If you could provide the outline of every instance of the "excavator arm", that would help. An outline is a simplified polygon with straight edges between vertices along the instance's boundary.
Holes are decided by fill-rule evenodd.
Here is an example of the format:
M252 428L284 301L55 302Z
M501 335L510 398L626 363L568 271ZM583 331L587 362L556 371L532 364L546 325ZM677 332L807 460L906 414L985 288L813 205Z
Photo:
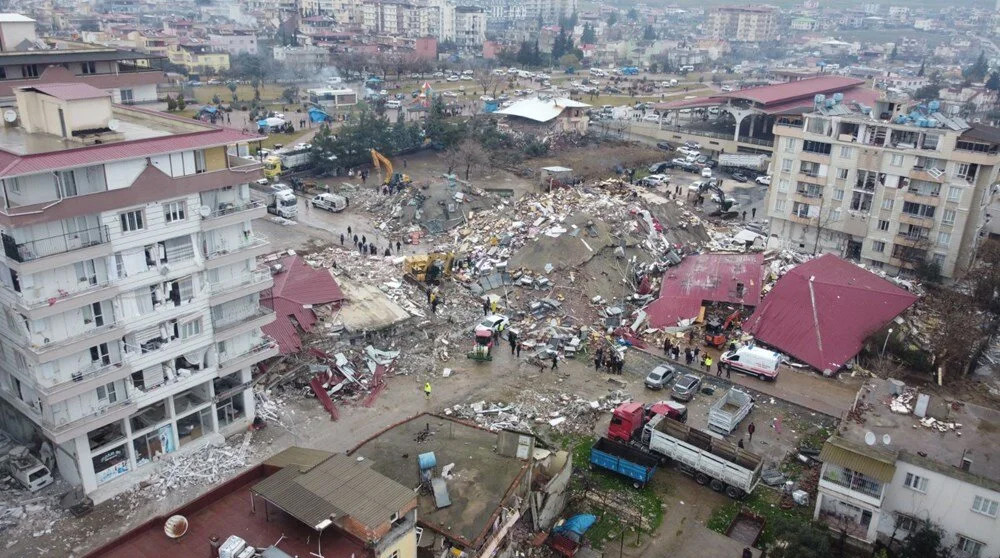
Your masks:
M373 149L370 150L372 158L373 165L378 172L383 183L388 183L391 179L393 175L393 167L389 159L380 153Z

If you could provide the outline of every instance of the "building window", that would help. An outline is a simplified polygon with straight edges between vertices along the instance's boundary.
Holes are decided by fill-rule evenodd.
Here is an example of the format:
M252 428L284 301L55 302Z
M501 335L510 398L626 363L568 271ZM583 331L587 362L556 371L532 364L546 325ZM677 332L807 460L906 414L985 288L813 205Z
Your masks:
M980 558L982 550L985 546L985 544L981 542L962 535L958 535L958 541L956 545L956 548L970 558Z
M109 366L111 363L108 344L106 343L100 343L102 344L89 348L93 365L98 368L105 366Z
M27 64L22 66L22 76L26 78L37 78L39 75L38 66L35 64Z
M784 150L788 153L793 153L795 150L795 145L796 143L795 138L787 137L785 139L785 145Z
M829 213L829 222L831 223L839 221L841 216L841 208L833 208Z
M873 198L873 194L863 191L857 191L856 189L853 193L850 209L864 213L868 213L870 210Z
M939 267L943 269L945 264L946 256L945 254L935 253L932 257L931 261Z
M165 222L170 223L186 219L186 202L182 200L174 201L163 204Z
M906 473L904 484L907 487L922 493L926 493L927 486L928 482L927 478L911 473Z
M840 158L851 158L853 155L853 148L849 146L840 146Z
M91 74L96 74L96 62L90 61L81 63L82 68L82 72L84 75Z
M828 143L809 140L804 140L803 145L803 152L825 155L829 155L832 150L832 145Z
M834 200L837 201L841 201L844 199L845 191L842 189L835 189L834 192Z
M785 200L776 200L775 203L775 211L778 213L784 213L785 209Z
M914 531L918 527L919 523L917 519L908 515L897 513L896 516L896 528L903 531L910 532Z
M134 104L134 93L132 89L120 89L120 99L122 104Z
M872 268L877 269L882 269L884 266L884 262L877 260L870 260L870 264Z
M782 166L781 168L782 172L791 172L793 164L793 160L789 159L783 159L782 162Z
M976 495L974 499L972 510L978 513L992 517L997 517L998 509L998 502L981 496Z
M206 161L205 150L194 150L195 170L196 173L202 173L206 171Z
M837 169L836 170L836 178L839 180L846 180L848 177L849 173L849 169L845 168L839 168Z
M118 399L114 382L112 382L105 385L96 387L96 389L99 402L102 406L110 405L116 403Z
M882 241L872 241L872 251L878 253L884 253L885 248L886 244Z
M949 188L948 197L948 201L954 202L958 202L961 197L961 188L953 186Z
M950 244L951 238L951 234L947 232L939 232L937 238L937 243L939 246L946 247Z
M890 210L892 209L894 204L894 200L890 198L887 198L882 200L882 206L881 206L883 210Z
M904 156L900 154L892 154L890 162L890 165L896 167L901 167L903 164Z
M186 339L197 335L201 333L201 318L180 324L180 335L181 339Z
M947 225L953 225L955 222L956 214L955 210L946 209L943 213L942 218L942 224Z
M136 210L134 211L126 212L119 215L122 232L131 232L144 229L144 223L143 214L142 210Z
M879 220L878 223L878 230L881 231L888 231L890 223L889 221L885 220Z
M71 170L67 171L60 171L55 173L57 182L60 192L60 196L64 198L78 195L78 191L74 171Z
M787 192L789 187L790 181L787 179L783 178L778 181L778 191L781 192Z

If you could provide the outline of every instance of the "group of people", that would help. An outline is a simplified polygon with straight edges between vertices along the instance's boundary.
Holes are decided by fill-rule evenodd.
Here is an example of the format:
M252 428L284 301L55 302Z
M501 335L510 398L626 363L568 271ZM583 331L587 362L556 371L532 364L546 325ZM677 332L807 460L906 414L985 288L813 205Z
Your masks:
M712 366L715 362L709 353L703 352L699 346L695 345L693 348L689 347L683 349L685 364L690 367L697 361L699 367L703 367L706 373L710 373ZM677 362L680 358L681 347L679 343L674 343L669 336L663 341L663 353ZM721 361L717 365L716 377L721 377L724 371L727 378L731 378L731 372L729 366L724 365ZM730 351L735 351L737 347L735 343L730 343L729 348Z
M354 169L348 169L348 175L351 179L356 175L360 177L363 184L365 183L369 175L369 170L365 169L355 172Z
M600 371L605 368L609 374L621 375L623 372L624 360L618 352L612 349L605 350L605 347L601 346L595 352L594 360L595 370Z
M353 234L353 238L354 247L363 255L378 255L378 250L374 243L369 243L365 235L354 234L351 226L347 226L347 236L343 233L340 234L340 242L341 246L345 246L345 241L347 237ZM391 255L391 249L392 245L391 242L384 250L383 255L387 257ZM401 244L398 240L395 246L397 255L401 250Z

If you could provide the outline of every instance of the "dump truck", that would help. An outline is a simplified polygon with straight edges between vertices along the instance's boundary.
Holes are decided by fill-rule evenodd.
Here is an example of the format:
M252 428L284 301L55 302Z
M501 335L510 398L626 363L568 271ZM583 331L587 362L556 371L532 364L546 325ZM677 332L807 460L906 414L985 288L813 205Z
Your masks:
M739 498L753 491L759 482L763 461L760 457L710 433L692 428L664 413L653 413L640 430L634 431L627 425L615 425L613 419L608 435L614 430L618 433L632 432L632 438L626 441L618 434L619 441L607 439L608 443L624 445L653 459L662 465L673 459L681 471L692 476L700 484L709 485L718 492L726 492L731 498ZM632 463L643 463L632 459ZM626 455L619 451L619 457Z
M639 438L638 434L649 420L657 414L664 414L682 422L687 420L687 409L685 405L671 401L664 401L647 405L637 402L627 402L620 405L612 412L612 419L608 428L607 437L613 440L628 443Z
M733 388L726 392L724 396L710 406L709 413L709 428L725 434L731 434L743 419L748 415L753 406L753 400L750 395L743 391Z
M280 150L275 153L281 160L282 168L286 171L293 172L309 168L312 164L312 152L310 144L298 144L293 147Z
M631 479L634 488L640 488L646 485L652 478L659 463L658 458L632 446L605 438L601 438L591 447L590 458L591 469L598 467L618 473Z
M759 173L763 173L767 171L769 160L768 155L754 154L721 154L718 159L718 166L723 169L741 169L750 170Z
M267 211L275 215L288 219L292 219L296 217L297 213L297 198L291 188L283 184L276 184L272 186L272 191L267 194Z
M642 438L644 444L652 454L673 460L682 472L691 475L700 485L708 485L718 492L724 492L732 498L738 499L752 492L759 483L763 460L760 456L745 450L732 443L664 416L660 415L650 420L643 429Z

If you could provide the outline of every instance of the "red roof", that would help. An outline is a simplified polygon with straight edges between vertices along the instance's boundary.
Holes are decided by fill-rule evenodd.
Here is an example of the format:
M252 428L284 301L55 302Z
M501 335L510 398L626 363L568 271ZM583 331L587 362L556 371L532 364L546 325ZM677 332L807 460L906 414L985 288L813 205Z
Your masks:
M97 88L85 83L51 83L25 87L24 90L34 90L65 101L110 97L110 93Z
M646 307L650 327L674 327L679 320L697 317L705 301L747 305L753 307L759 303L763 274L764 254L700 254L686 257L677 267L668 269L664 276L659 298Z
M916 296L853 264L829 253L794 268L782 277L743 327L761 342L774 347L819 370L837 370L860 351L866 337L883 327L917 300Z
M795 99L810 98L817 94L824 94L837 92L864 84L864 80L840 76L823 76L784 83L751 88L720 94L716 97L751 100L766 105L773 103L790 101Z
M297 256L286 256L281 262L284 270L274 276L274 286L262 294L261 304L276 311L276 321L262 327L262 331L278 343L281 355L297 352L301 349L301 340L298 334L298 327L305 331L310 331L317 320L315 315L308 306L333 303L344 300L344 295L331 274L326 269L314 269Z

